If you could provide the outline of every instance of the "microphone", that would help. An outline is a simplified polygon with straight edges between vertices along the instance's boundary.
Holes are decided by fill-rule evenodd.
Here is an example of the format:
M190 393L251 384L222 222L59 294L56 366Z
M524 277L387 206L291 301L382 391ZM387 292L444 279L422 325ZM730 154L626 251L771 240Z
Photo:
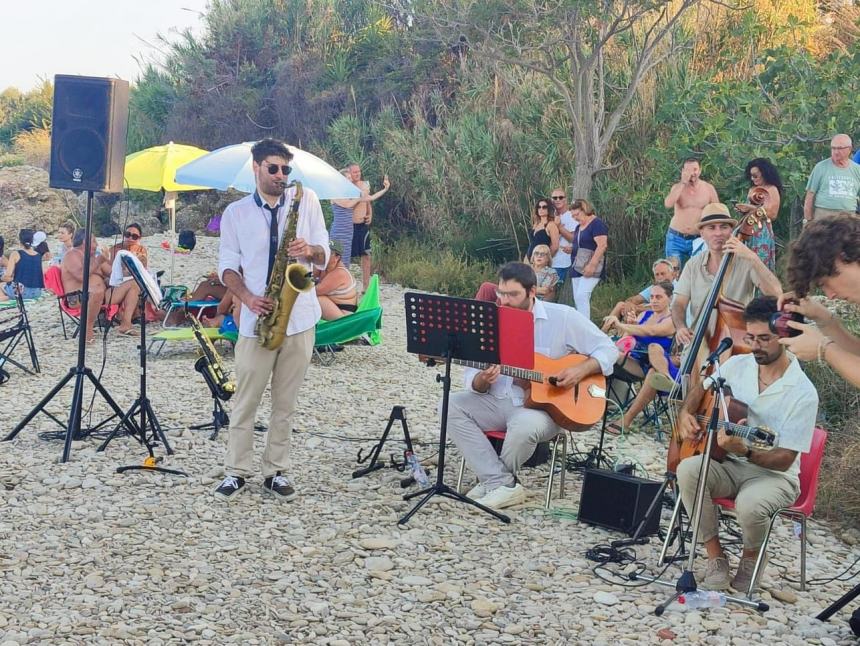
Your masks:
M703 364L703 367L715 363L719 358L719 356L732 347L733 343L732 338L728 337L723 339L714 351L708 356Z

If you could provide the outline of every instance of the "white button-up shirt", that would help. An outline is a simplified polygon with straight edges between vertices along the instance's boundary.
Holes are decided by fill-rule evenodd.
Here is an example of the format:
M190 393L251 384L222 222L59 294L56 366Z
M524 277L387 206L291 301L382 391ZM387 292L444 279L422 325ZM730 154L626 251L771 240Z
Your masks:
M225 210L220 223L219 275L223 281L224 272L229 269L238 273L241 267L245 286L255 295L264 296L266 287L269 257L270 211L257 203L252 194L230 204ZM329 259L329 240L319 200L313 190L303 186L303 195L299 207L299 218L297 226L297 237L303 239L310 245L322 246L325 253L325 261L316 267L323 270ZM287 329L287 335L294 335L314 327L321 317L321 309L314 290L299 294L292 310ZM242 304L239 331L241 336L254 337L257 317L246 305ZM287 216L296 187L290 187L286 192L282 207L277 211L280 245L287 222ZM310 269L303 259L299 259L301 263Z
M819 400L816 389L803 371L794 355L789 354L790 363L783 375L760 393L758 383L759 367L752 354L733 355L721 367L721 374L732 391L732 396L749 406L747 425L752 426L763 426L778 433L777 447L789 449L798 452L796 459L784 473L788 477L797 478L800 470L800 454L809 452L814 432ZM709 378L702 383L704 387L709 388L713 379ZM729 454L729 459L746 460L741 456Z
M609 337L588 319L573 308L565 305L536 300L532 311L534 318L534 351L556 360L573 352L586 355L597 360L604 375L611 375L620 352ZM510 398L515 406L523 406L525 394L522 388L513 383L513 377L501 375L490 387L488 394L499 399ZM480 372L472 367L465 371L464 379L465 387L475 392L472 388L473 379Z

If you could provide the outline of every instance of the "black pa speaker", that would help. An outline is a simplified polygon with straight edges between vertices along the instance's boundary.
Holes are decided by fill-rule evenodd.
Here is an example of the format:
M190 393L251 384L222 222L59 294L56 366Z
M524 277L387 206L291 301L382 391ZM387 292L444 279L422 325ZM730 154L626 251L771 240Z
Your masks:
M65 75L55 75L54 88L49 185L54 188L99 192L117 193L123 191L123 183L127 133L129 88L128 82L118 79Z
M662 482L652 481L621 473L598 469L585 469L578 518L582 522L620 531L632 536L645 514L654 498L662 488ZM662 499L660 506L646 525L640 536L654 535L658 530L662 508Z

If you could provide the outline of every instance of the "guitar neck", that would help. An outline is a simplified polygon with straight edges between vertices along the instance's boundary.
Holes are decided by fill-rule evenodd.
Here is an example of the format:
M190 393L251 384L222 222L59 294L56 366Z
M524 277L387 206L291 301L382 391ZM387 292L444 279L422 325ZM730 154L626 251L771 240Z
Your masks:
M501 374L533 382L543 383L544 377L542 372L510 366L501 365L500 370ZM452 359L452 363L481 370L488 368L492 364L456 359Z
M718 428L723 428L731 435L747 440L751 439L759 430L758 428L720 420L718 422ZM697 421L710 422L710 417L708 416L701 415L697 416Z

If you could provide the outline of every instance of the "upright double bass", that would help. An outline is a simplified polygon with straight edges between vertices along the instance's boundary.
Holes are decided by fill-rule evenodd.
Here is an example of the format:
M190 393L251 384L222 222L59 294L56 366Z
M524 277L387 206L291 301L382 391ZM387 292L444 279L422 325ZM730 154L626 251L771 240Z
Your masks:
M746 332L743 317L744 304L729 299L721 295L722 284L734 259L734 254L726 253L723 257L713 283L699 315L693 337L681 366L675 388L670 394L670 410L673 428L668 451L667 470L675 474L679 462L688 457L705 453L706 435L698 440L682 440L678 428L677 412L690 388L700 381L696 377L706 378L711 369L702 375L697 374L697 366L701 364L701 358L715 351L720 342L727 337L732 339L731 355L751 352L751 348L742 341ZM744 242L763 227L764 210L760 208L743 216L732 234ZM707 391L694 415L709 415L713 405L713 393ZM703 348L707 348L707 353L703 352Z

